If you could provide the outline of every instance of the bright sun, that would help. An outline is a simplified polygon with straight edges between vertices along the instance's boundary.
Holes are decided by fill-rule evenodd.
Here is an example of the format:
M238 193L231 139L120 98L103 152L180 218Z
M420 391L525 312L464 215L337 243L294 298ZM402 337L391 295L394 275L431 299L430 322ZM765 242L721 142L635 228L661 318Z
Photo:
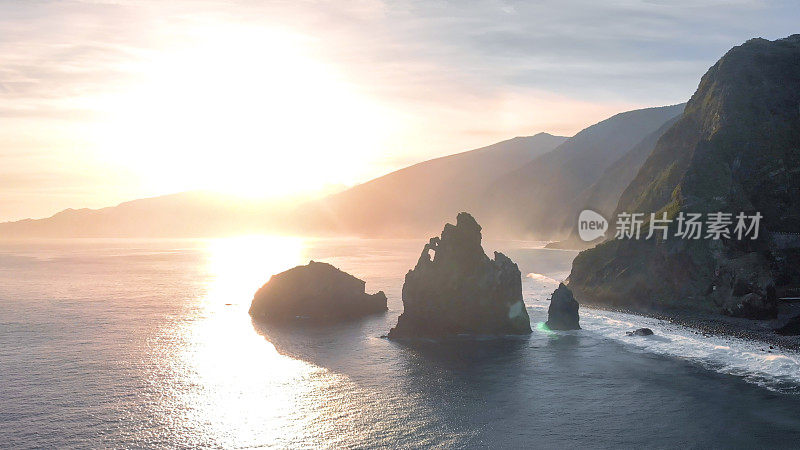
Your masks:
M294 194L305 194L338 184L351 184L361 177L389 132L385 111L361 93L333 68L306 55L309 39L283 32L239 27L218 27L212 32L205 28L192 35L188 42L147 57L146 62L135 68L143 81L133 90L104 99L106 109L113 111L102 126L101 153L113 164L118 164L133 172L152 190L170 192L193 189L206 189L253 196L275 197Z

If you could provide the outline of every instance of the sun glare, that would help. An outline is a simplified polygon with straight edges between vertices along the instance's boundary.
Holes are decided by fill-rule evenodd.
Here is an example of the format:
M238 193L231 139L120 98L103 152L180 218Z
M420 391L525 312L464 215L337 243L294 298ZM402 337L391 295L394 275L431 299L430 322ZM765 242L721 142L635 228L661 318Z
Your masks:
M369 159L388 131L385 112L330 66L310 56L314 42L302 36L260 28L250 29L240 27L223 27L190 34L188 41L147 57L146 62L133 69L141 75L141 84L121 97L117 94L104 99L110 115L102 127L101 152L109 161L134 172L149 188L166 192L194 189L205 189L252 196L272 197L313 192L330 185L354 183L367 170Z
M182 425L214 438L218 446L234 447L245 441L246 447L263 445L263 441L281 443L285 437L280 434L290 430L294 436L301 435L317 420L317 412L304 413L295 407L313 397L316 391L346 380L312 364L284 355L255 328L247 312L253 294L271 275L303 262L305 245L303 239L288 237L260 236L208 240L205 250L210 284L198 314L191 320L184 321L170 333L181 343L177 357L166 360L167 369L175 375L180 389L164 386L164 404L178 406L165 411L165 417L178 416Z
M270 236L243 236L209 240L207 246L208 261L207 266L211 282L206 297L207 303L218 306L228 304L249 307L249 303L257 289L267 281L270 276L301 264L306 264L304 239L296 237Z

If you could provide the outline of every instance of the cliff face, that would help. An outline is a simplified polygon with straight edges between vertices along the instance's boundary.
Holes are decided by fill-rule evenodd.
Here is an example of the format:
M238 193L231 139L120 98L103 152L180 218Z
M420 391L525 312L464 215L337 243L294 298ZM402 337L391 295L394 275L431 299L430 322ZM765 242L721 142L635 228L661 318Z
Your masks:
M255 318L271 321L293 321L297 319L303 319L326 322L352 319L387 310L387 300L383 291L370 295L365 293L365 282L336 268L330 264L311 261L307 266L300 266L272 276L269 281L256 292L250 308L250 315Z
M677 223L673 220L667 240L610 240L577 256L568 284L584 300L640 309L663 306L696 309L754 318L775 316L776 287L798 283L797 267L789 262L797 257L778 249L769 241L770 232L800 232L800 34L779 40L753 39L729 51L705 74L680 119L664 133L634 179L621 195L615 214L620 212L665 213L674 220L681 213L730 213L734 216L740 212L762 214L758 239L689 240L674 237Z
M525 334L531 333L530 320L522 300L521 275L517 265L501 253L495 252L494 260L488 259L481 246L481 228L472 216L463 212L458 215L456 225L446 224L440 238L434 237L426 244L415 268L407 273L402 292L404 308L396 326L388 333L391 338L436 337L464 334L485 335ZM434 251L434 259L429 255Z

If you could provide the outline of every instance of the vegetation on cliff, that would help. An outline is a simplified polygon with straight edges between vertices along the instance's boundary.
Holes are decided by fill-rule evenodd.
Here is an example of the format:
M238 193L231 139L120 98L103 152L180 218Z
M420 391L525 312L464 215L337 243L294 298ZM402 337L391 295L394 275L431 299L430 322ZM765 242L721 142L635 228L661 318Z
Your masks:
M674 221L667 240L610 240L577 256L569 280L570 286L583 300L639 309L674 307L720 312L730 315L755 318L773 317L776 312L777 290L800 283L797 266L791 263L797 256L775 246L770 237L773 232L800 232L800 34L774 41L753 39L729 51L705 74L680 119L664 133L634 179L621 195L615 214L622 212L667 213L672 220L680 213L759 213L763 216L758 239L687 240L673 237L676 230Z

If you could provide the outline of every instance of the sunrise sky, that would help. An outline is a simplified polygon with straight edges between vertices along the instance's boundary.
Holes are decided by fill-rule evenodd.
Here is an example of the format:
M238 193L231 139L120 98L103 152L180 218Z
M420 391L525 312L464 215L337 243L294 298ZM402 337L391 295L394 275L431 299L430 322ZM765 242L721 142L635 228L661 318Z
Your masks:
M411 163L541 131L568 136L614 113L634 108L678 103L688 99L702 74L729 48L755 36L776 39L799 31L800 9L792 2L703 0L583 2L445 1L195 1L4 1L0 10L0 221L47 216L67 207L101 207L136 198L199 189L259 197L314 194L363 181Z

